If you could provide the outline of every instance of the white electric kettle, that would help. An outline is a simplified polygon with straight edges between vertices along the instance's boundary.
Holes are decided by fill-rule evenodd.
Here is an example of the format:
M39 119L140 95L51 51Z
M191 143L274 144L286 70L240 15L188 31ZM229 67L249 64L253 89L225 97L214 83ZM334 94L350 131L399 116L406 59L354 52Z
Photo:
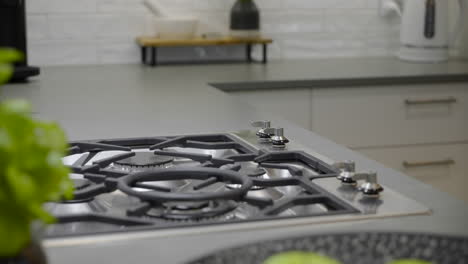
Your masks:
M395 10L402 18L402 22L400 36L400 41L401 45L398 57L403 60L421 62L437 62L449 60L449 46L453 44L458 34L465 25L463 15L464 11L468 5L468 0L459 0L460 6L460 13L456 28L451 35L449 28L449 0L387 0L383 8Z

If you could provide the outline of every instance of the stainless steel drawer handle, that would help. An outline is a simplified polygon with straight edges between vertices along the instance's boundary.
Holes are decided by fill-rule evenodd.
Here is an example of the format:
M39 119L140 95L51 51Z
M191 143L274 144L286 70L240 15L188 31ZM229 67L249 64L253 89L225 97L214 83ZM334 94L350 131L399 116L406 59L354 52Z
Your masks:
M446 98L430 99L418 99L420 100L414 99L406 99L405 102L406 105L416 105L435 104L452 104L457 102L457 99L454 97L450 97Z
M413 162L405 161L403 162L403 166L407 168L416 167L435 166L442 166L451 165L455 164L455 160L451 159L446 159L444 160L433 161L417 162Z

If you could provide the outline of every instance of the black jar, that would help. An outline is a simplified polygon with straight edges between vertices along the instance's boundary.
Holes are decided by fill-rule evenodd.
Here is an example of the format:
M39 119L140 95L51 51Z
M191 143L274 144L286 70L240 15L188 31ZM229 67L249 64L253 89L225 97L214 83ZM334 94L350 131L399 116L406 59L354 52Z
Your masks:
M260 25L260 14L259 10L257 6L253 0L237 0L231 10L230 19L230 27L232 35L236 37L256 37L259 35Z

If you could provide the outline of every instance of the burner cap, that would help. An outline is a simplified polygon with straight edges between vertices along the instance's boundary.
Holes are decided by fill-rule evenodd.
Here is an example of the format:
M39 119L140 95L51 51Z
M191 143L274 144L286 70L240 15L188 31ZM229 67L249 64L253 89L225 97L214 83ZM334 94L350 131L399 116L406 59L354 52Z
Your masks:
M225 167L226 169L231 170L237 171L243 175L245 175L251 177L258 177L262 176L268 172L263 168L257 165L249 164L236 163L234 164L230 164Z
M150 210L145 214L151 217L156 217L165 219L169 220L184 221L193 221L208 220L212 218L220 217L224 216L231 211L237 208L237 203L233 201L227 201L216 200L212 201L195 202L185 203L167 203L163 204L164 208L163 210Z
M164 206L167 208L183 211L194 210L199 210L204 208L210 206L210 202L208 201L201 201L199 202L178 202L170 203L172 202L164 203Z
M135 156L114 162L117 165L131 167L156 167L167 164L167 163L171 163L174 159L170 157L164 156L155 155L154 153L150 152L136 152Z
M266 170L260 167L242 167L239 172L242 174L244 174L250 177L259 177L265 174L266 174Z

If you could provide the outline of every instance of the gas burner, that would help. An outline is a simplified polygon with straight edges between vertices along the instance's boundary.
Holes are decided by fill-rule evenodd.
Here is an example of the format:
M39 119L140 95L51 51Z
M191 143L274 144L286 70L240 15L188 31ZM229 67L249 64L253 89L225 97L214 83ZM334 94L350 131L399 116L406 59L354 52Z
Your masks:
M168 164L173 162L174 158L166 156L155 155L154 153L150 152L135 152L135 156L120 160L113 163L113 167L124 171L128 171L132 172L145 170L149 170L157 168L163 167Z
M244 166L243 165L239 171L242 174L246 175L250 177L260 177L266 174L267 172L265 169L258 166L256 167Z
M169 203L164 203L162 208L153 208L146 212L147 216L165 219L165 220L182 221L200 221L217 219L223 219L227 220L234 216L228 213L237 208L237 202L231 201L213 200L215 201L210 201L178 203L168 202Z
M169 168L165 169L159 169L131 174L127 176L120 178L118 184L118 189L125 193L139 198L143 201L160 203L169 202L188 202L214 200L240 200L245 196L252 186L252 180L234 171L211 168ZM218 192L188 192L180 193L168 191L155 190L144 192L135 190L134 187L145 186L153 182L169 181L192 180L199 180L204 181L214 179L219 182L224 182L230 184L239 184L240 188L229 190L225 190Z
M183 211L193 210L202 209L206 207L210 206L210 201L201 201L199 202L182 202L172 203L170 202L164 203L164 206L171 209Z
M260 167L260 165L256 163L248 162L244 163L237 163L223 166L220 168L224 169L236 171L243 175L247 176L251 178L263 178L266 176L267 172L264 168ZM226 186L231 189L239 188L241 186L238 184L227 184ZM250 190L259 190L265 188L263 187L257 186L253 186Z
M223 166L220 168L230 170L237 171L243 175L245 175L253 178L260 177L266 174L268 172L263 168L258 165L259 164L241 163L234 163L236 164L231 164Z

